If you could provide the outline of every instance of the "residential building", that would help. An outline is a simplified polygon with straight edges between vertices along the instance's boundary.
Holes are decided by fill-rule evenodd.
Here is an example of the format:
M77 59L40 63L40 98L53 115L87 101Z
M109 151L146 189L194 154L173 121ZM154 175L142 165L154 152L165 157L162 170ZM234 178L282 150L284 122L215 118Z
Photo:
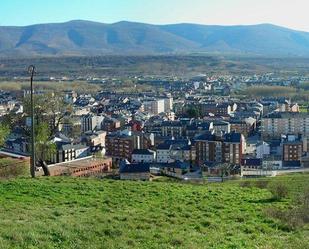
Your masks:
M219 162L232 164L239 165L244 153L245 147L245 140L243 135L235 132L231 132L223 135L224 136L216 136L212 133L206 133L200 136L196 140L195 148L196 146L196 157L197 163L201 165L206 162Z
M172 163L169 163L161 165L161 172L165 175L174 177L179 178L181 178L183 174L184 174L190 171L190 164L185 162L177 161L176 161Z
M140 132L113 132L115 133L111 133L106 136L106 155L110 156L117 160L120 159L126 159L131 160L132 153L134 149L147 149L149 148L151 143L152 143L151 139L149 138L149 134L147 134Z
M282 142L283 154L283 161L300 161L302 157L303 153L303 149L304 145L302 140L301 138L294 135L287 135L286 138L284 138Z
M246 137L250 135L256 128L256 119L252 118L247 118L243 119L239 119L237 120L233 119L229 121L230 125L230 130L233 131L243 134Z
M81 126L82 132L92 131L96 130L100 130L103 122L104 118L103 116L99 116L92 114L86 114L88 115L83 115L81 118Z
M172 99L171 95L170 95L163 99L164 101L164 111L167 112L172 112L173 110L173 97Z
M117 130L121 127L121 124L120 120L113 118L105 118L102 123L102 129L108 132L113 132Z
M267 139L274 138L280 138L284 134L292 134L296 135L300 134L306 137L309 137L309 113L286 112L274 112L267 115L262 118L262 136Z
M266 155L266 158L269 154L270 156L270 145L267 143L263 141L256 144L256 158L261 158L261 159L265 157Z
M165 112L165 100L163 99L157 99L155 100L147 101L143 103L144 107L144 111L151 113L155 115L159 114L160 113Z
M150 165L145 163L141 163L131 164L128 162L124 160L125 161L121 161L119 169L120 177L121 180L142 180L146 181L150 180Z
M89 132L85 132L85 133L82 138L83 138L83 141L85 141L87 145L92 146L100 146L105 147L106 131L87 131Z
M148 149L134 149L132 153L132 163L151 163L155 162L156 156L156 152Z
M184 127L181 122L177 121L166 121L161 124L161 135L164 136L170 136L178 138L178 137L182 137L184 132Z
M230 163L230 164L239 165L245 150L245 141L244 136L240 133L233 132L225 134L224 133L223 140L223 144L222 148L223 156L223 162Z
M215 133L215 134L219 136L223 134L228 133L231 131L231 126L229 122L225 121L214 121L213 124L213 129Z
M81 144L73 144L65 142L59 141L61 142L55 142L56 146L56 153L51 156L50 162L53 163L59 163L71 161L89 156L89 148L87 145Z
M158 145L156 149L157 156L156 159L157 163L171 163L176 161L189 162L193 163L196 159L196 155L195 146L193 146L189 140L185 139L181 139L177 140L167 140L163 143Z

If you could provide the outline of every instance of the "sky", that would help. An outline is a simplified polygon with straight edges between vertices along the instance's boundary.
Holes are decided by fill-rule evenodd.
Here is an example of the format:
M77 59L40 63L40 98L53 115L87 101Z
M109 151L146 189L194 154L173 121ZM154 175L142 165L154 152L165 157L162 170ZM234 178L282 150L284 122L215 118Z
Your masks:
M96 21L106 23L112 23L124 20L157 24L186 23L196 23L214 25L245 25L265 23L269 23L299 30L309 31L309 0L0 0L0 26L24 26L32 24L58 22L65 22L71 20L85 20Z

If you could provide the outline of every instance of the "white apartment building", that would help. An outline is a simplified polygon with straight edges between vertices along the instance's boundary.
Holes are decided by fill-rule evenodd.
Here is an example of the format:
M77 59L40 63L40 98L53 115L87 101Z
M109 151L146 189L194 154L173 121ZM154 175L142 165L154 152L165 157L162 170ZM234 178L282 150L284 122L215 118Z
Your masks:
M134 149L132 153L132 163L151 163L155 162L156 154L156 152L151 150L145 149Z
M263 141L261 142L256 145L256 158L258 158L262 159L266 156L270 155L270 145L267 143Z
M275 112L269 114L262 119L262 136L265 138L280 138L282 134L296 134L294 135L300 134L306 137L309 137L309 113L285 112Z
M163 99L157 99L159 100L155 100L147 101L143 103L144 107L144 111L151 113L156 115L160 113L165 112L165 100Z
M173 109L173 99L172 97L168 97L163 99L164 101L164 106L165 112L171 112Z

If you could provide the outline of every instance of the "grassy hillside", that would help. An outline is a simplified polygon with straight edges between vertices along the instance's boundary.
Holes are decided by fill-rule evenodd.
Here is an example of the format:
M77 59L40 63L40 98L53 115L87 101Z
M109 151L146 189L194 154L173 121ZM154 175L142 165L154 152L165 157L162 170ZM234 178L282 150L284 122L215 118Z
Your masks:
M308 248L309 227L303 227L292 230L279 221L267 217L263 211L268 207L278 207L288 210L293 196L303 190L309 184L309 175L297 175L272 179L272 181L287 182L290 189L290 197L277 201L273 200L269 191L261 188L240 186L239 182L231 182L222 184L200 185L193 185L177 183L153 182L131 182L89 179L59 178L19 179L0 182L0 248L152 248Z

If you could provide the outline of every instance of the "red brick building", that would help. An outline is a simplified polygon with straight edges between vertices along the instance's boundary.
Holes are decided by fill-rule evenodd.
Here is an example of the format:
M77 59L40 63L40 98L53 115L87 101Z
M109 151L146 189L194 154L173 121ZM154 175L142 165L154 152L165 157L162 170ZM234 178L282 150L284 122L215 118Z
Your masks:
M197 138L195 146L196 148L196 160L198 164L203 164L204 162L208 162L229 163L235 165L240 165L241 160L244 152L245 140L243 135L235 132L231 132L221 137L215 135L211 133L207 133L202 135Z
M110 158L86 158L88 159L77 160L69 162L62 163L49 166L50 175L53 176L72 176L79 177L97 175L104 173L110 172L112 167L112 159Z

